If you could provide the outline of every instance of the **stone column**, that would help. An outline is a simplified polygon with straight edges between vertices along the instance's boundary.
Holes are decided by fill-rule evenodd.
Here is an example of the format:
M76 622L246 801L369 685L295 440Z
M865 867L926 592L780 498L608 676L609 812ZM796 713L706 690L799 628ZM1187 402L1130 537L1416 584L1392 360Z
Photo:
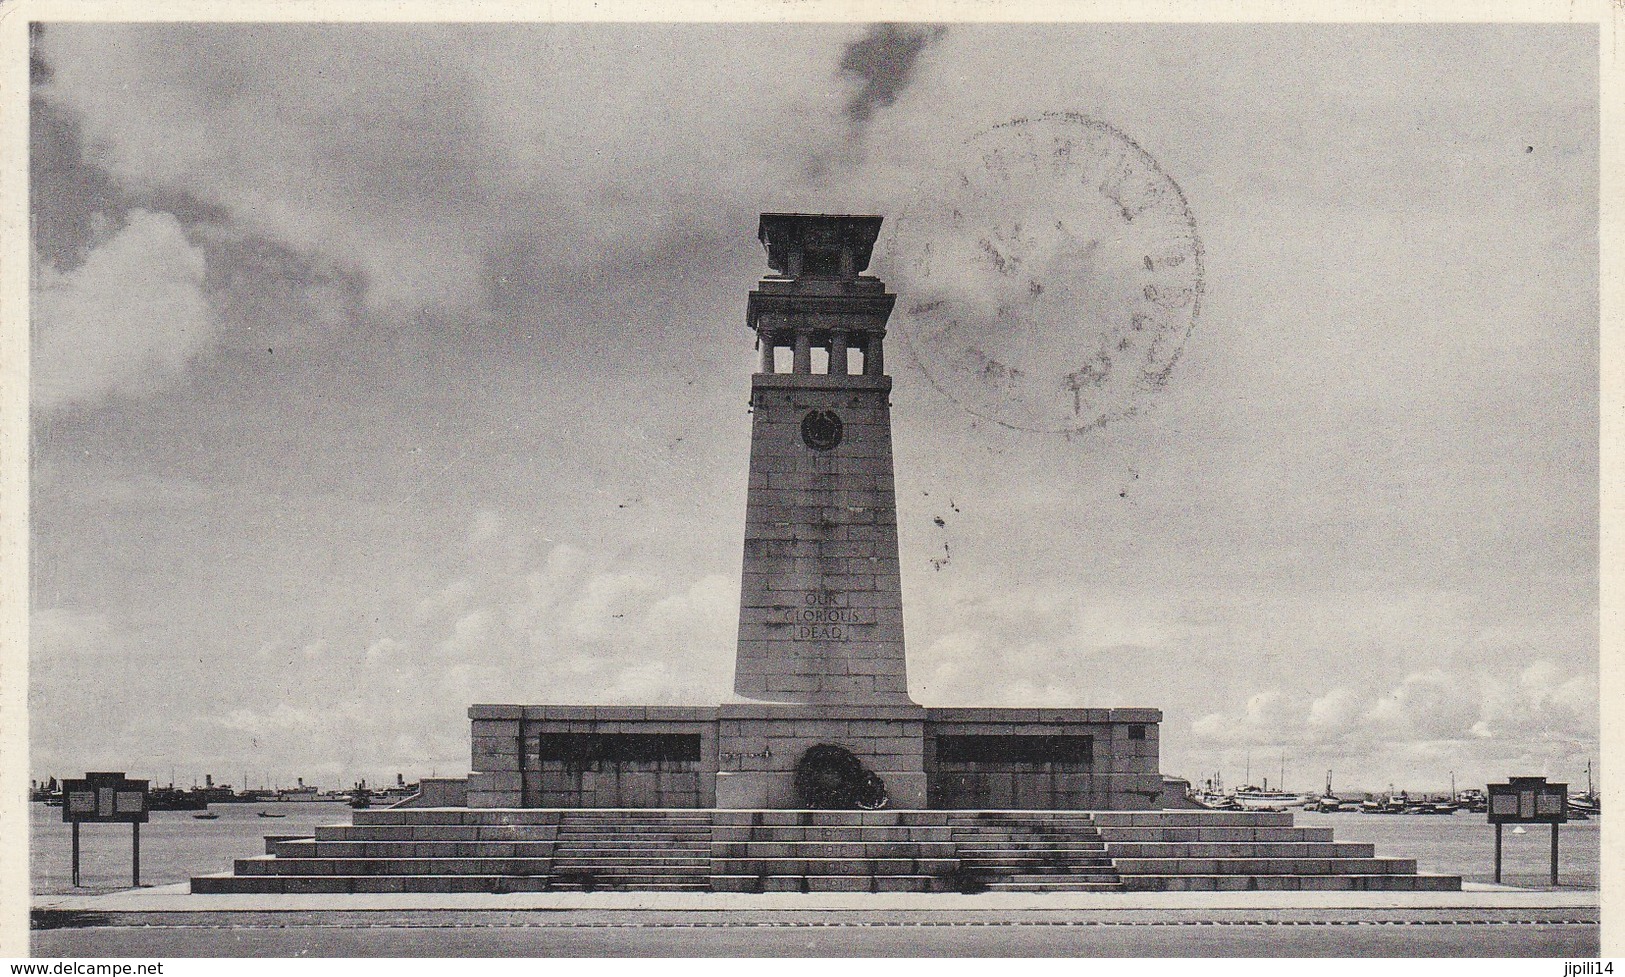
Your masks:
M798 329L795 333L794 339L792 372L796 374L809 374L811 370L811 357L810 334L806 329Z
M829 349L829 367L828 372L832 375L847 375L848 371L848 338L845 330L836 330L831 333Z
M760 373L775 373L775 361L776 341L770 334L760 333L759 338L761 349L761 364Z
M882 348L883 332L872 332L867 334L864 349L864 374L870 376L879 376L884 375L884 368Z

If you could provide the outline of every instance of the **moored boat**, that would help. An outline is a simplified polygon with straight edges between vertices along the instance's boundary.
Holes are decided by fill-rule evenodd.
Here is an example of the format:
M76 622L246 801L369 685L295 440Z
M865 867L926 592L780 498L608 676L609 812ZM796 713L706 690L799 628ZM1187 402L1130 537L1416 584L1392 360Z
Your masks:
M1303 807L1313 799L1310 795L1269 789L1267 784L1263 787L1245 786L1236 790L1232 796L1237 805L1246 810L1280 811L1295 807Z

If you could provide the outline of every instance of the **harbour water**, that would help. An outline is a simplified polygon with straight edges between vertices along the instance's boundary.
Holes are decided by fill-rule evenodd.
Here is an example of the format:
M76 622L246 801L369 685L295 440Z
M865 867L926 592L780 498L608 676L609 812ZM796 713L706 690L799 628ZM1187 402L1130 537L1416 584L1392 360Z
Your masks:
M221 804L210 806L217 820L197 820L187 811L156 811L141 829L143 885L182 883L192 876L230 870L234 859L263 853L265 834L308 835L316 825L348 823L352 812L344 802ZM1416 858L1420 871L1459 874L1467 881L1490 882L1493 870L1493 831L1482 814L1422 816L1295 812L1297 825L1334 827L1337 840L1375 843L1378 856ZM81 887L75 890L70 881L70 826L61 821L61 808L30 804L32 890L37 894L96 893L130 888L131 831L127 825L85 825L81 830ZM1560 828L1560 888L1594 888L1599 884L1600 820L1568 823ZM1549 828L1534 825L1523 835L1504 833L1504 883L1543 889L1548 884ZM283 818L260 818L261 811L284 814Z
M1337 841L1375 843L1378 857L1416 858L1419 871L1461 875L1465 881L1490 883L1493 879L1494 830L1483 813L1459 812L1453 815L1382 815L1345 812L1324 814L1294 811L1294 823L1304 827L1332 826ZM1531 824L1521 836L1507 826L1503 833L1503 884L1549 889L1550 827ZM1560 827L1559 888L1597 888L1599 879L1601 820L1568 822Z
M265 834L309 834L316 825L348 823L352 812L345 802L211 804L207 812L220 815L217 820L195 820L193 811L154 811L140 829L142 885L163 885L187 881L191 876L231 870L233 859L263 854ZM34 894L90 894L128 889L131 881L131 827L123 824L97 824L81 826L81 887L71 886L71 825L62 822L62 808L30 803L31 884ZM281 818L260 818L260 811L286 815Z

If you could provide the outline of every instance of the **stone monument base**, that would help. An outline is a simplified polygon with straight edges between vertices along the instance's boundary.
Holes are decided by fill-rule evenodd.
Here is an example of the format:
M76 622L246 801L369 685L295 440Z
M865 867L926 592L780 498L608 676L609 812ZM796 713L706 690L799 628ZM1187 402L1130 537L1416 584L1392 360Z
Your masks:
M797 761L813 746L830 745L849 750L883 781L891 808L914 809L927 808L927 781L924 766L926 708L916 705L817 705L758 703L720 705L715 806L721 808L785 809L805 806L797 796L795 778Z
M824 705L741 702L709 707L652 707L477 705L471 708L473 770L468 779L467 804L473 808L676 808L791 809L807 807L794 786L797 763L814 746L834 746L850 752L866 769L882 778L891 809L1144 810L1154 807L1161 791L1158 745L1158 709L1075 709L931 708L914 705Z

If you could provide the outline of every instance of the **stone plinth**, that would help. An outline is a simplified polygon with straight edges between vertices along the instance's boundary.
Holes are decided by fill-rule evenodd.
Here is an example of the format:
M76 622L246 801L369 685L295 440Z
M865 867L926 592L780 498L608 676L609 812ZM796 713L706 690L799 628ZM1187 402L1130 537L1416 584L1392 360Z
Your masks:
M716 806L720 808L792 808L801 806L794 785L796 764L810 747L827 744L847 749L884 781L892 808L925 809L928 800L924 760L925 708L915 705L824 706L744 703L722 705L718 711L718 762L716 780Z
M929 709L911 704L837 705L740 702L713 707L635 707L483 705L471 707L473 772L468 779L467 804L473 808L800 808L794 785L795 765L810 747L827 744L848 750L884 781L892 809L1142 810L1152 807L1160 788L1158 709Z
M1158 731L1161 718L1160 710L1129 708L1105 709L930 708L926 712L925 766L930 784L929 807L955 809L1086 810L1131 810L1152 808L1161 792Z

